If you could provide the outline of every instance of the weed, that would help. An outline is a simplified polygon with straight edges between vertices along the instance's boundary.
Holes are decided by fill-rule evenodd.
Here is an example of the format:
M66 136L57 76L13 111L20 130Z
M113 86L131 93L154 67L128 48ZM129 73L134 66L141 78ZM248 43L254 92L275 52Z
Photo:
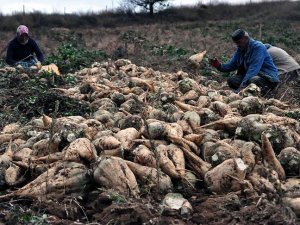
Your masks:
M288 112L284 115L286 116L294 119L300 122L300 111L290 111L292 112Z
M165 56L171 56L175 57L180 58L187 55L189 52L188 50L183 48L179 48L173 45L164 44L162 45L154 45L149 47L151 51L154 55Z
M48 215L44 214L40 216L35 216L28 214L24 214L20 216L19 222L26 224L30 224L29 223L33 225L44 225L48 224L47 220L46 222L47 216Z
M141 35L141 33L131 30L128 31L123 33L120 37L120 41L122 41L126 43L131 43L142 42L146 41L146 38Z
M109 199L116 203L126 203L127 201L126 197L122 195L115 192L110 192L108 198L109 196Z
M105 52L101 51L91 51L84 48L80 41L78 43L76 38L75 38L61 44L58 48L58 52L49 56L46 61L46 65L47 64L53 63L57 65L60 70L61 73L71 73L76 71L85 67L90 67L92 63L96 61L100 61L106 58L107 58L107 54Z
M4 67L6 64L6 63L4 59L0 59L0 68Z
M8 205L4 204L3 207L8 209L10 213L8 214L6 220L7 218L6 224L16 224L25 225L29 224L34 225L48 225L47 218L48 218L47 214L43 214L37 213L39 214L33 214L33 212L28 208L24 207L24 208L17 205L12 204Z
M0 114L1 127L5 124L18 121L22 123L28 122L32 117L39 116L45 113L45 114L49 115L54 112L55 106L55 101L58 100L61 102L60 107L59 116L63 116L78 115L87 116L91 111L90 107L85 103L66 97L59 95L50 88L63 85L66 86L76 84L76 79L70 74L63 76L58 76L52 73L46 72L38 74L35 72L28 72L29 77L26 80L20 77L19 71L12 73L3 74L0 83L0 90L5 98L2 99L3 105L9 104L13 106L5 109Z

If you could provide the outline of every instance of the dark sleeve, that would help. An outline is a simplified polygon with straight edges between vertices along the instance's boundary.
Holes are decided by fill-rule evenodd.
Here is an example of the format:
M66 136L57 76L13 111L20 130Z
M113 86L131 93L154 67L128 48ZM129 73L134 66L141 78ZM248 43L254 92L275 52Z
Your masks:
M33 40L33 48L38 60L42 63L44 62L44 58L43 54L40 49L37 43Z
M11 66L13 66L17 61L16 62L13 58L13 51L14 45L13 47L13 42L11 41L8 46L6 56L6 63Z

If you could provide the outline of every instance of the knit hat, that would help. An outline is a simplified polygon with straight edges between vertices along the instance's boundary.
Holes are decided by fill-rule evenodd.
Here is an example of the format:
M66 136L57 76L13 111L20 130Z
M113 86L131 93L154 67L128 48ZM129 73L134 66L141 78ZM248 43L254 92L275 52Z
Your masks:
M24 25L20 25L17 29L17 35L19 36L23 34L27 34L28 36L29 32L28 28Z
M234 31L231 36L233 41L238 41L242 38L247 34L247 32L241 29L238 29Z

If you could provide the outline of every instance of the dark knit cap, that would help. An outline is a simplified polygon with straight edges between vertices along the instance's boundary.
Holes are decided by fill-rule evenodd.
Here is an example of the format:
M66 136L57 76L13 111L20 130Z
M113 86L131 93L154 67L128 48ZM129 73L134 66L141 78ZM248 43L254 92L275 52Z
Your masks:
M238 41L246 35L246 32L245 31L241 29L238 29L234 31L231 36L233 41Z

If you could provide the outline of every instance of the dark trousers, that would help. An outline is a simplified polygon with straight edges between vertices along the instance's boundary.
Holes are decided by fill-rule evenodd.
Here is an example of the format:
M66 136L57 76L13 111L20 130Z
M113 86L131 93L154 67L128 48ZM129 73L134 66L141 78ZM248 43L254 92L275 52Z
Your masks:
M253 83L257 85L257 86L261 88L261 91L262 95L266 95L268 93L278 85L278 83L269 81L269 79L265 76L261 74L258 74L250 79L247 84ZM244 75L237 74L232 76L227 79L227 82L230 88L237 90L240 86L244 77Z

